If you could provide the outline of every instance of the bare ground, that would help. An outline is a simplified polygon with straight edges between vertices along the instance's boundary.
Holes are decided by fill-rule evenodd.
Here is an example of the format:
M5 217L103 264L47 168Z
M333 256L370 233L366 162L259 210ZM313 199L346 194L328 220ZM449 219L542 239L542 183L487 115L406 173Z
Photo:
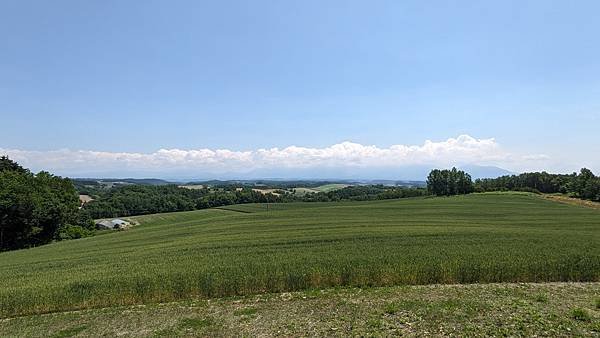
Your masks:
M415 336L600 336L600 283L546 283L542 284L488 284L408 286L361 289L353 288L318 290L289 293L260 295L248 297L204 300L199 299L173 303L99 309L31 316L0 320L0 336L54 337L121 336L133 337L218 336L392 336L400 335Z

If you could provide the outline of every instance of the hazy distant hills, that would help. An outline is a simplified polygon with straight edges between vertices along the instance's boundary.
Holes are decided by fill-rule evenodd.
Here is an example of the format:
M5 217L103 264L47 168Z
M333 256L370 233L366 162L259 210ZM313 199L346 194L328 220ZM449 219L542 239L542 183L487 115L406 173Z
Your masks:
M393 184L393 182L424 182L428 174L434 167L426 165L418 166L390 167L321 167L299 168L265 168L242 173L192 173L188 172L172 173L145 173L137 175L133 173L126 173L131 177L139 176L146 177L161 177L165 179L147 178L81 178L76 181L99 181L106 185L132 184L155 185L161 185L173 183L180 183L205 181L247 181L266 180L289 181L301 181L312 180L336 182L341 181L349 181L374 184ZM465 165L457 167L471 174L473 179L482 178L493 178L514 173L508 170L493 166Z
M460 166L460 169L470 174L473 179L482 178L494 178L506 175L512 175L517 173L501 168L493 166L482 166L470 165Z
M424 165L419 166L389 167L348 167L338 168L334 167L270 169L261 169L242 174L237 174L223 175L222 179L245 179L268 178L297 179L348 180L362 180L425 181L429 172L435 167ZM495 178L500 176L513 174L514 173L502 168L491 166L466 165L457 167L471 174L473 179L482 178Z
M135 178L125 178L121 179L117 178L73 178L72 180L76 182L81 184L102 185L110 186L117 185L126 185L130 184L147 185L165 185L172 184L172 182L160 179L150 178L137 179Z

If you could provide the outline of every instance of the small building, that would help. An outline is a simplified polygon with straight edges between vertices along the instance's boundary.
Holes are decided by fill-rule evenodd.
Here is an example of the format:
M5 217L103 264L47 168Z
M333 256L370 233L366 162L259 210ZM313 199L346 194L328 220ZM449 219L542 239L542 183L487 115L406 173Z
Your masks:
M101 221L97 221L95 225L96 225L96 229L101 230L106 230L113 229L113 226L111 221L109 220L103 220Z
M130 223L124 220L120 219L114 219L110 222L113 224L113 228L116 229L122 229L127 228L130 224Z
M96 222L96 228L100 230L107 230L124 229L130 226L130 222L120 219L115 219L111 220L103 220Z

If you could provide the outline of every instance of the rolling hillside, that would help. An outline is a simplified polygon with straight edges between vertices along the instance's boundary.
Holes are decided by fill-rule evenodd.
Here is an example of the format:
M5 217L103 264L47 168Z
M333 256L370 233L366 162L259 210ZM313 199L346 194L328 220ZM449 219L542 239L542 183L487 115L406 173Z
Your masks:
M224 208L136 217L141 225L126 231L0 254L0 317L65 310L187 299L191 296L212 297L299 290L337 286L379 286L407 284L570 281L600 281L600 213L596 210L549 201L533 195L497 193L438 198L422 198L366 202L332 203L300 203L261 205L241 205Z

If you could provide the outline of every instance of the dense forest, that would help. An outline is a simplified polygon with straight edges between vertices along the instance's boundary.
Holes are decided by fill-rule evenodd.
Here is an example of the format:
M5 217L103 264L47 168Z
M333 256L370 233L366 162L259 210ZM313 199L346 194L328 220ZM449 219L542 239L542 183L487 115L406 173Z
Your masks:
M94 225L90 217L83 211L79 209L79 200L77 192L69 179L59 177L43 171L36 175L4 156L0 158L0 251L29 247L43 244L56 240L81 237L91 234Z
M354 186L349 186L341 189L328 192L307 194L301 197L296 198L296 200L311 202L315 201L322 202L349 201L355 201L378 200L401 198L424 196L428 194L426 189L422 188L414 188L390 186L378 185L358 185Z

